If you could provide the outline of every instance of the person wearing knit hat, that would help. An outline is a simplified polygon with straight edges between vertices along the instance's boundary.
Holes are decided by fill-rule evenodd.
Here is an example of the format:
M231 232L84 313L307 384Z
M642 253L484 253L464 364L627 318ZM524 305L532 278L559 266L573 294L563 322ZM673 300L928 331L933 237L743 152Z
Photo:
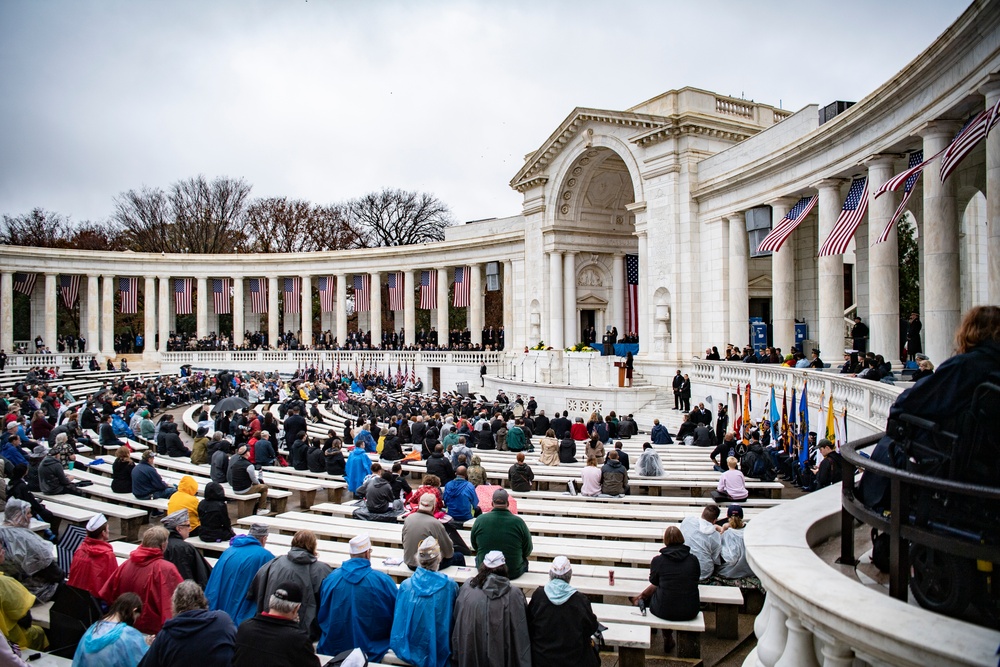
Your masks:
M508 578L504 553L498 549L485 554L477 575L465 582L461 588L455 606L455 617L452 635L452 646L458 667L475 667L480 665L497 664L528 667L532 664L525 595L521 589L512 586Z
M104 583L117 569L118 565L113 549L109 542L109 530L107 517L99 513L90 518L86 525L87 535L74 553L68 580L69 585L89 592L96 597Z
M531 601L528 605L529 631L532 638L531 655L533 664L570 664L581 667L597 667L601 664L591 648L590 638L597 629L599 624L588 598L571 586L572 565L566 556L556 556L549 569L549 581L531 594Z
M437 563L446 544L441 544L438 538L430 536L419 541L420 565L412 575L400 584L396 602L390 640L391 649L399 658L413 665L448 665L451 652L451 633L453 612L459 586L445 574L437 571ZM425 516L437 523L433 516L420 512L413 513L407 520L415 516Z
M319 610L317 619L321 635L317 647L318 652L325 655L335 655L358 646L372 662L380 662L388 650L397 590L395 582L385 573L372 569L370 561L372 545L368 533L361 533L349 541L350 558L326 577L321 584Z
M249 599L247 595L254 576L262 566L275 558L265 547L267 542L268 528L266 524L251 524L248 534L234 537L211 572L205 591L211 609L226 611L237 625L252 617L257 609L253 599Z

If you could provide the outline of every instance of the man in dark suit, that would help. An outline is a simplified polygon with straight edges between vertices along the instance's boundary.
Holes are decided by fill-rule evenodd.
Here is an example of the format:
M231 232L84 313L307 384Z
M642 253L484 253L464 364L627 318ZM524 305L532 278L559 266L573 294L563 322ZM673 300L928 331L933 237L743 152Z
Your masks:
M285 447L289 449L299 433L307 432L307 426L305 418L301 416L299 406L292 407L284 421Z
M564 411L560 417L557 412L557 417L551 420L549 427L553 429L555 433L555 437L560 440L568 436L572 425L571 421L568 418L568 411Z
M672 382L672 386L674 398L674 410L679 410L682 404L681 397L681 391L683 387L684 381L681 371L678 368Z
M711 411L706 409L703 402L698 404L698 408L695 410L697 423L705 424L710 430L712 427L712 415Z
M533 421L533 432L544 436L547 430L551 427L551 423L548 417L545 415L544 410L541 410L537 416L536 415Z

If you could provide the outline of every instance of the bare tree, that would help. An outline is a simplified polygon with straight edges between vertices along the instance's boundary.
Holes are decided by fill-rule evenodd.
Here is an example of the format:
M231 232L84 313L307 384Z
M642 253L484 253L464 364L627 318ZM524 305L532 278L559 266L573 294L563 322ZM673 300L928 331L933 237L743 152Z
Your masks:
M289 253L346 249L357 247L359 235L351 230L339 206L319 206L303 200L291 200L281 197L254 200L247 208L246 243L244 251Z
M69 228L69 222L67 218L59 214L47 211L41 208L35 208L29 213L16 216L4 215L2 226L0 226L0 244L39 247L60 247L62 241L66 238Z
M112 218L124 231L124 242L129 249L142 252L174 252L178 250L175 226L173 224L169 203L163 190L158 188L152 189L143 187L141 191L131 190L122 193L114 200L115 210Z
M386 189L348 201L345 208L348 223L360 232L360 244L365 247L397 246L443 240L445 229L453 223L449 208L431 194L411 192L395 189Z
M63 247L87 250L127 250L126 240L120 227L112 221L100 222L85 221L73 227L64 242Z

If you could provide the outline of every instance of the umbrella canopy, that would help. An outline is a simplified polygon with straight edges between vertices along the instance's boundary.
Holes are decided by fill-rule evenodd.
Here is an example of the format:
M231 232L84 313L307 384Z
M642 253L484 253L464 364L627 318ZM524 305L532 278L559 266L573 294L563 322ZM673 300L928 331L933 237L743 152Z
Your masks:
M57 545L57 561L59 566L64 572L68 573L76 550L83 542L87 535L86 530L80 526L74 525L68 525L65 530Z
M231 396L221 400L213 407L213 411L217 412L238 411L250 406L249 401L239 396Z

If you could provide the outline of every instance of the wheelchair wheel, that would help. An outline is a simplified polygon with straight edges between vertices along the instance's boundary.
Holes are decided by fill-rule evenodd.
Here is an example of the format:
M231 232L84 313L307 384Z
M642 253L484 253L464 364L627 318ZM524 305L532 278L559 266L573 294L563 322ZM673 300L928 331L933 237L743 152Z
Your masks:
M955 557L923 546L914 544L910 550L910 561L912 569L910 588L920 607L949 616L956 616L965 611L971 601L975 574L975 565L972 561Z

